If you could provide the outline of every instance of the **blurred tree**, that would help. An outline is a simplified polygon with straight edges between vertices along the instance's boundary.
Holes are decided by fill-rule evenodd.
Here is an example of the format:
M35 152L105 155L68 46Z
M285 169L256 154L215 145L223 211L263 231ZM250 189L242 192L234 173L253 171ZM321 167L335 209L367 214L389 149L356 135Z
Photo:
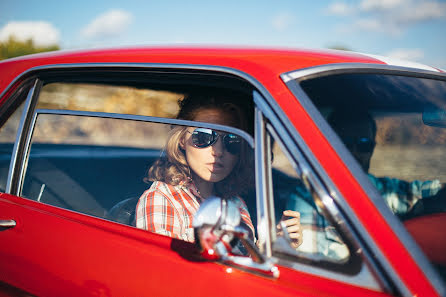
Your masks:
M19 56L42 52L59 50L61 48L57 45L48 46L44 47L40 47L35 45L32 39L25 41L19 41L11 35L8 40L4 42L0 42L0 60L6 59Z
M340 50L348 51L352 51L352 49L346 46L338 44L339 45L336 45L328 46L329 49Z

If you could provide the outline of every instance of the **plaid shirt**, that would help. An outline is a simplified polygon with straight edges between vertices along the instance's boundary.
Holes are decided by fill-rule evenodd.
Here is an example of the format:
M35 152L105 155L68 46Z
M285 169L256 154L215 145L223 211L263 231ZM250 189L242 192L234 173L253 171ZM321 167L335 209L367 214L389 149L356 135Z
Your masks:
M311 195L301 182L289 193L285 209L296 210L300 212L303 237L303 244L296 250L312 258L339 261L346 260L349 255L348 249L339 236L336 231L323 216L321 211L315 203ZM400 215L408 212L415 203L420 199L434 195L439 192L442 186L438 180L428 181L423 182L419 181L408 182L396 179L386 178L378 178L369 174L369 178L372 183L378 190L392 211L396 214Z
M194 231L192 225L193 218L199 207L200 203L204 200L200 195L196 187L192 183L189 187L181 186L175 186L159 181L155 181L148 190L145 191L140 198L136 207L136 227L171 237L180 239L191 242L194 242ZM249 213L245 204L241 198L235 197L231 199L239 204L243 223L249 227L250 231L254 234L254 228Z

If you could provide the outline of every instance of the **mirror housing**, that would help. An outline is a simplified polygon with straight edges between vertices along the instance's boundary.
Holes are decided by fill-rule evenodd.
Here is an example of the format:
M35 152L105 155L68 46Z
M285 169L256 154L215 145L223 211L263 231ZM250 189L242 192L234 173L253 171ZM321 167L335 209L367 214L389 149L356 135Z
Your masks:
M195 215L193 222L195 241L200 247L202 256L209 260L217 260L229 265L256 273L273 277L278 277L279 273L278 268L262 255L249 237L249 231L244 228L241 224L241 218L240 209L234 201L222 199L217 197L209 197L201 204L199 209ZM246 250L249 256L242 256L233 254L233 243L237 240L241 242Z

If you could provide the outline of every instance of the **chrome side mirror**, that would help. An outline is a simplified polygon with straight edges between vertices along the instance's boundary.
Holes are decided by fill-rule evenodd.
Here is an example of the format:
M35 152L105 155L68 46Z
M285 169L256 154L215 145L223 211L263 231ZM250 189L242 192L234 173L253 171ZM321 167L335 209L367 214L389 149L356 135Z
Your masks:
M193 223L196 243L199 245L203 257L210 260L218 260L228 265L256 273L273 277L278 277L279 273L278 268L262 255L249 237L249 232L245 227L241 226L241 217L240 210L236 203L230 200L226 200L216 197L208 197L201 205L194 218ZM231 243L235 240L239 240L248 252L248 256L234 255Z

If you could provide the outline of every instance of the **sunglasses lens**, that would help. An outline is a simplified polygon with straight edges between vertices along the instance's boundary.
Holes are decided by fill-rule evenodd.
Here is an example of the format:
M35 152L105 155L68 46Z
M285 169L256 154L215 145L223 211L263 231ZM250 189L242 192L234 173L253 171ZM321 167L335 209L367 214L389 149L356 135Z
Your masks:
M212 145L216 140L217 138L217 134L214 130L202 128L198 128L193 131L192 136L192 141L195 146L199 148L205 148Z
M232 154L238 154L240 151L241 142L241 138L239 136L232 134L228 134L224 136L224 141L225 147L228 152Z
M200 148L205 148L211 146L216 142L218 137L218 133L210 129L202 128L196 128L192 133L192 141L195 147ZM241 140L239 136L232 134L227 134L223 136L223 140L225 148L229 153L233 154L237 154L240 152Z

